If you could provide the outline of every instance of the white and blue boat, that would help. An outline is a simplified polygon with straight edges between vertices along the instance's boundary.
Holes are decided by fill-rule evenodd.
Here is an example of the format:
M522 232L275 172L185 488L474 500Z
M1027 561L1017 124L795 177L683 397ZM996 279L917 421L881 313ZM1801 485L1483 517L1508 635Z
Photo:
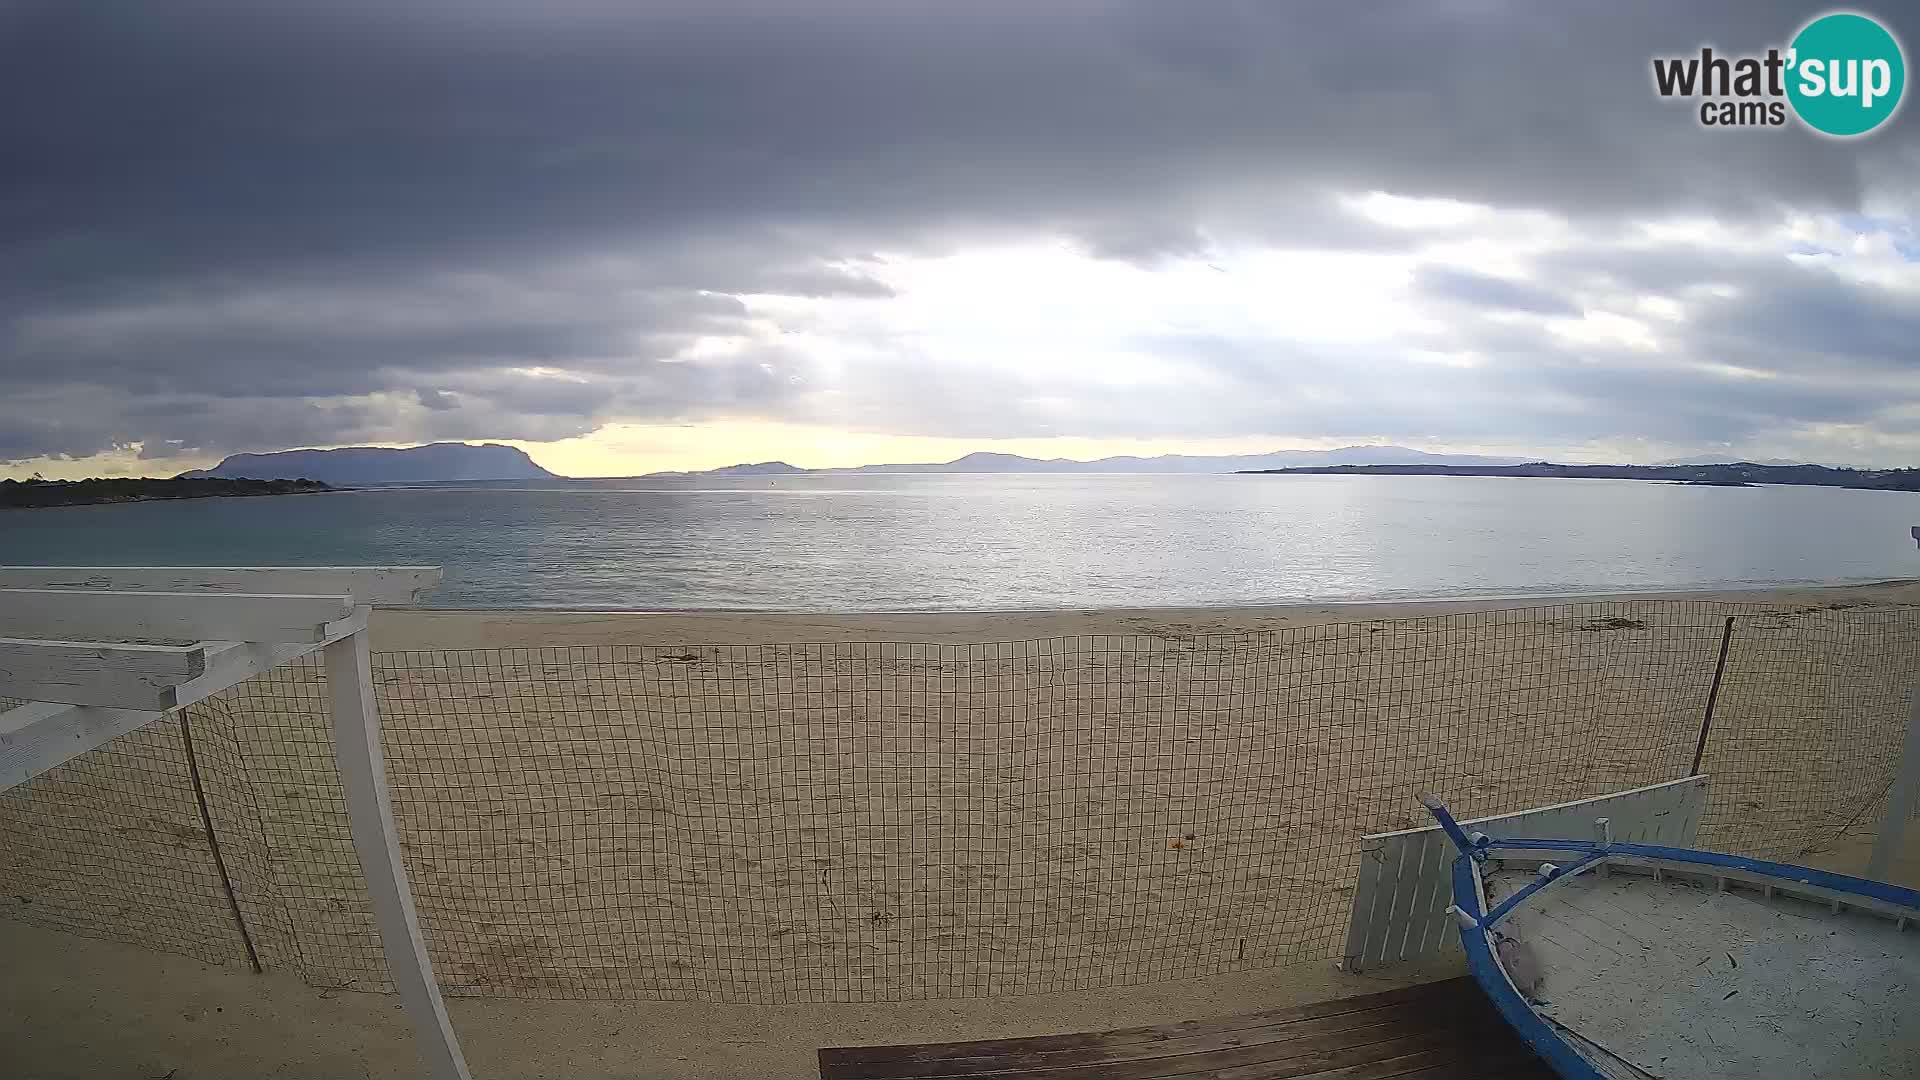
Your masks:
M1820 1080L1920 1077L1920 891L1814 869L1688 849L1612 841L1602 818L1593 838L1492 839L1465 831L1437 800L1423 799L1460 853L1452 869L1452 908L1471 973L1509 1025L1565 1080L1623 1080L1775 1077Z

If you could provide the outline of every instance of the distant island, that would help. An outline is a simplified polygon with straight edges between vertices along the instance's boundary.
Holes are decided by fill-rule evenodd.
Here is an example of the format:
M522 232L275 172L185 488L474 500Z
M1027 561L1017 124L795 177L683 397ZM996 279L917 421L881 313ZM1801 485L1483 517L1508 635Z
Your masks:
M72 481L24 480L0 480L0 508L37 508L155 500L310 493L330 490L329 485L313 480L259 480L204 478L95 478Z
M352 447L326 450L302 449L271 453L230 455L212 469L181 472L180 479L311 479L334 485L351 485L489 480L558 479L516 447L493 443L477 444L442 442L407 448Z
M1396 464L1293 467L1242 471L1259 474L1401 475L1619 479L1679 482L1696 485L1740 487L1768 484L1836 487L1877 490L1920 491L1920 469L1861 470L1810 464L1772 465L1745 462L1685 465L1565 465L1543 462L1504 466L1473 466L1422 464Z
M1465 455L1435 454L1404 447L1390 446L1351 446L1325 451L1277 451L1259 454L1212 456L1197 455L1115 456L1086 461L1062 458L1040 459L1005 453L976 452L942 463L879 464L837 469L808 469L780 461L740 464L704 471L650 473L649 477L711 477L822 474L1033 473L1221 473L1274 470L1285 467L1402 463L1463 466L1500 466L1518 464L1524 459Z

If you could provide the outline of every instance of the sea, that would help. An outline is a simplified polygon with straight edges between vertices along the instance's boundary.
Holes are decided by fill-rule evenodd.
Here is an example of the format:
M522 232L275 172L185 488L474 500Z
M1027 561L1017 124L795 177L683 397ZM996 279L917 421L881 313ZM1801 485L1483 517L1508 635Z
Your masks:
M1461 597L1507 597L1869 581L1920 576L1920 553L1908 530L1920 520L1920 493L1772 486L1721 488L1638 481L1413 476L1013 474L811 475L783 477L594 479L442 484L299 495L0 510L0 565L441 565L446 579L423 603L432 607L687 610L887 611L1185 606Z

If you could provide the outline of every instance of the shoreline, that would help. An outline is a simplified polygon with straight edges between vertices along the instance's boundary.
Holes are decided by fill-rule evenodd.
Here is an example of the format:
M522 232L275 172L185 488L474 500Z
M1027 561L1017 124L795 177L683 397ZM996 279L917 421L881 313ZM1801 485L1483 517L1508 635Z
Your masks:
M1522 606L1615 600L1642 600L1699 597L1711 598L1733 594L1771 594L1787 591L1876 589L1920 585L1920 578L1867 578L1830 580L1812 579L1756 584L1690 585L1622 591L1530 593L1526 592L1469 593L1408 596L1388 595L1345 598L1303 598L1245 603L1204 603L1177 605L1037 605L1031 606L873 609L825 608L637 608L608 605L479 607L419 605L394 606L386 610L413 612L507 614L512 613L673 616L696 615L799 615L821 617L1041 614L1066 612L1141 613L1219 611L1287 611L1310 607L1515 602Z
M1395 620L1498 610L1626 601L1657 601L1755 605L1785 609L1920 606L1920 578L1865 582L1745 588L1393 600L1339 600L1259 605L1149 607L1085 607L872 612L832 611L568 609L388 608L376 610L371 626L373 649L386 651L583 645L827 643L880 640L956 644L1092 635L1178 636L1244 633L1308 625Z

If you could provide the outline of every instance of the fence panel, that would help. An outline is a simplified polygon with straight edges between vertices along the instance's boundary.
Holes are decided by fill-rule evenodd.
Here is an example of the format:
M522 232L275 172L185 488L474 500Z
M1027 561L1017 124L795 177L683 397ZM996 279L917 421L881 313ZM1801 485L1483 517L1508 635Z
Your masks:
M1874 827L1881 813L1904 740L1916 678L1920 680L1920 609L1823 610L1739 617L1731 640L1719 697L1705 743L1702 768L1711 778L1709 807L1701 829L1701 845L1731 852L1791 861L1820 848L1848 830Z
M695 998L736 1001L861 1000L1015 994L1203 975L1337 955L1361 834L1412 824L1420 788L1441 791L1465 813L1492 813L1672 778L1691 754L1726 609L1699 604L1597 604L1296 628L1259 634L1090 637L954 646L893 643L695 647L586 647L381 654L377 668L395 810L436 969L453 995ZM238 689L235 705L279 884L308 977L332 985L381 986L381 964L341 816L315 669L294 666Z
M1686 775L1707 710L1728 615L1737 616L1705 752L1713 797L1702 842L1769 854L1866 820L1890 773L1920 648L1920 620L1910 610L1782 613L1707 603L1639 600L1215 634L1182 632L957 645L894 643L395 651L374 658L394 811L429 947L448 994L512 997L697 999L740 1002L855 1001L1024 994L1197 976L1340 956L1363 835L1419 825L1418 790L1432 790L1470 817L1595 796ZM192 711L196 756L234 894L263 962L329 987L389 988L332 758L322 671L312 662L284 666ZM181 745L162 725L123 738L0 799L0 834L35 838L0 850L0 916L119 937L236 964L245 956L198 818ZM156 821L178 844L157 845L127 821Z
M33 778L0 795L0 916L34 925L136 944L151 944L208 962L245 967L246 953L211 852L189 774L184 741L177 718L169 717L128 733L52 771Z

